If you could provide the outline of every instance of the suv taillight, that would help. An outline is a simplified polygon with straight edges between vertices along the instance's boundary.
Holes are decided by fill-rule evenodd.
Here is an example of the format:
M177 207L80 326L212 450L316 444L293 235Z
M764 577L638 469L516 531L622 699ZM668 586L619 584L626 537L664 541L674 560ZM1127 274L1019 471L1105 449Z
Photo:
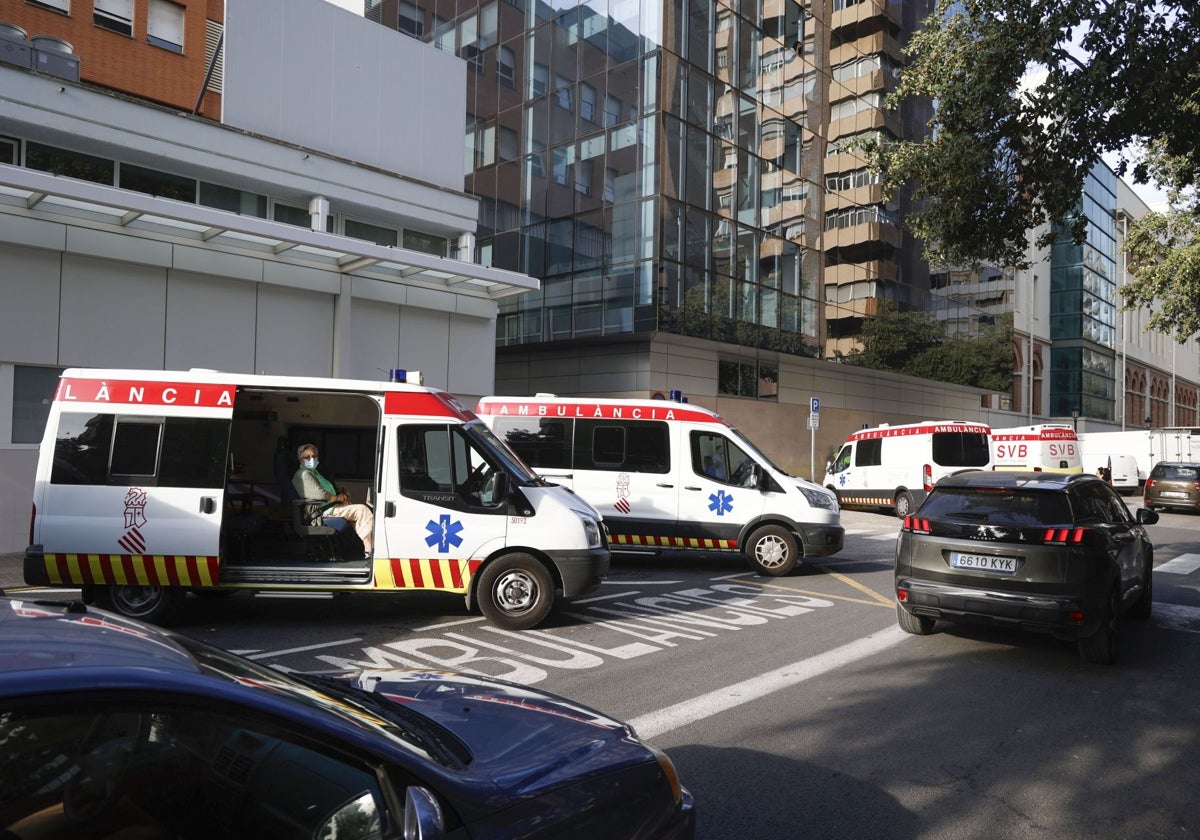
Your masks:
M1155 480L1151 478L1147 478L1145 484L1145 488L1149 489L1154 486Z
M922 533L926 534L930 533L930 525L929 520L909 515L904 518L903 526L903 530L915 533Z
M1045 530L1042 541L1046 544L1078 544L1082 542L1088 529L1086 528L1051 528Z

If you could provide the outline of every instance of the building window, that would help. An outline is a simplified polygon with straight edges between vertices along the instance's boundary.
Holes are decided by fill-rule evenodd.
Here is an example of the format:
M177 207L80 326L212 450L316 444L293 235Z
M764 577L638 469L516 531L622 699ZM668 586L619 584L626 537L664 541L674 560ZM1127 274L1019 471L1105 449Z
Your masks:
M93 23L97 26L128 36L133 34L132 20L133 16L133 0L93 0Z
M185 11L184 7L169 0L149 0L147 26L147 43L178 53L183 53Z
M548 91L549 75L548 66L544 64L535 62L532 69L532 73L529 80L530 84L529 96L532 98L540 97Z
M383 227L350 219L343 219L343 232L345 236L375 243L382 246L395 247L398 243L399 234L397 230Z
M272 206L272 219L277 222L310 229L311 221L307 208L292 206L279 202L274 202Z
M515 56L513 50L500 45L497 49L496 59L497 65L497 75L500 83L508 87L515 87Z
M149 169L125 163L121 163L119 169L118 186L123 189L144 193L154 196L168 198L196 204L197 191L196 180L181 176Z
M435 235L414 230L406 229L403 233L403 247L408 250L412 250L443 257L447 255L448 251L449 240L445 237Z
M224 186L200 181L198 204L226 211L259 218L267 218L267 197L264 195L252 193Z
M559 107L569 111L572 109L571 80L564 76L557 74L555 76L555 101Z
M46 7L69 15L70 9L69 0L26 0L30 5Z
M761 399L776 399L778 392L778 366L769 363L720 360L718 371L718 395L747 397Z
M596 122L596 89L592 86L586 83L580 83L579 88L580 112L581 118L590 122Z
M18 159L19 141L13 138L0 137L0 163L15 165L18 163Z
M621 119L621 115L623 104L620 99L609 94L606 98L604 121L604 126L610 126L614 125Z
M425 29L423 11L416 5L402 0L399 4L399 16L398 27L399 31L420 39L424 34Z
M112 186L114 182L115 164L113 160L87 155L73 151L27 141L25 151L25 164L28 168L51 173L56 175L74 178Z
M60 374L63 369L56 367L39 367L16 365L14 371L11 425L11 443L16 444L36 444L41 442Z

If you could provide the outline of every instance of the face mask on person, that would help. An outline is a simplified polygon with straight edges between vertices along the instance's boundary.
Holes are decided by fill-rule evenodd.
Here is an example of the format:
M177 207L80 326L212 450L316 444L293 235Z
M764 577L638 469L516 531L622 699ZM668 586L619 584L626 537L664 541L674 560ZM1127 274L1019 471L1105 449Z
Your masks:
M310 457L304 459L302 463L305 468L310 469L314 469L318 466L319 460L315 457Z

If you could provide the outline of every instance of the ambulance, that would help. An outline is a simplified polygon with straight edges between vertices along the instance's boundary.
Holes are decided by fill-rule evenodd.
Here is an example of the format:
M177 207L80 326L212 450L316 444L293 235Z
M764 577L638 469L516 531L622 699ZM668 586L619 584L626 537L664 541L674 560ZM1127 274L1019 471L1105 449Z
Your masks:
M1073 426L1069 424L1039 424L1030 426L998 429L991 429L995 470L1075 473L1083 472L1081 447Z
M595 589L608 570L609 553L601 515L581 498L538 477L473 414L448 393L410 383L420 376L393 370L390 382L237 374L203 370L163 371L67 369L62 375L51 407L35 478L30 544L24 556L24 579L29 586L82 588L83 598L140 620L166 623L186 595L249 590L261 593L397 592L432 591L458 594L496 625L524 630L543 621L558 597L573 599ZM373 555L344 520L321 516L322 503L299 500L290 480L299 466L297 449L307 443L319 448L319 473L374 510Z
M967 469L991 469L993 461L990 426L977 422L924 420L918 423L898 425L882 425L857 431L849 436L833 460L829 462L823 484L837 494L840 505L892 509L901 519L915 511L938 480L947 475Z
M475 412L543 478L570 488L603 512L613 552L654 552L666 550L697 550L741 553L759 574L775 576L789 574L801 559L831 556L843 547L844 534L836 497L820 486L783 472L742 435L710 410L680 402L659 400L563 398L545 393L529 397L491 396L480 400Z

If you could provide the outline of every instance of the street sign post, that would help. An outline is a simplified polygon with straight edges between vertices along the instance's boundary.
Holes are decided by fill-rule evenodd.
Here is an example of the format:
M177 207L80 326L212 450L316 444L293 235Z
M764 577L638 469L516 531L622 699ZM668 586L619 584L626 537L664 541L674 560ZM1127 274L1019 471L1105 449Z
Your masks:
M815 472L815 432L819 427L819 419L820 401L818 397L814 396L810 398L810 414L808 418L808 427L810 431L810 476L812 481L819 482Z

